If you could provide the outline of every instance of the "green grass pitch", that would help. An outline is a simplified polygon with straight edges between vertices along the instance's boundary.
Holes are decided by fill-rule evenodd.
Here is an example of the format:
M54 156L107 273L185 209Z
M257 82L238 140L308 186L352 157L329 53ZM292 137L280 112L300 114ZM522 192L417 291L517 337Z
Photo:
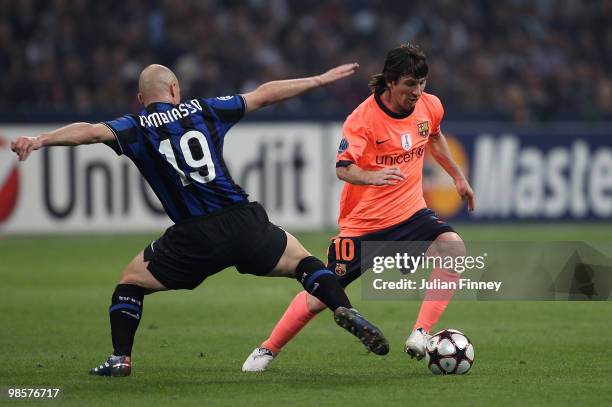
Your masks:
M361 300L359 282L348 290L354 304L387 334L392 348L386 358L368 354L358 341L335 325L328 311L317 317L285 350L267 373L247 374L239 371L244 358L264 339L298 288L291 279L267 279L243 276L230 269L211 278L194 291L166 292L146 297L143 319L136 339L132 377L111 379L87 376L88 369L102 362L111 352L107 310L114 285L123 266L155 236L74 236L66 237L0 237L0 386L63 386L65 398L57 404L78 406L109 405L141 406L161 401L165 405L289 406L336 405L350 406L397 405L491 406L496 405L612 405L612 367L610 356L612 345L612 302L452 302L436 328L456 328L465 332L475 344L476 362L468 376L432 376L422 362L414 362L400 351L417 314L418 302L370 302ZM459 224L457 228L467 240L610 240L610 225L574 225L468 226ZM303 233L297 235L314 254L322 257L330 233Z

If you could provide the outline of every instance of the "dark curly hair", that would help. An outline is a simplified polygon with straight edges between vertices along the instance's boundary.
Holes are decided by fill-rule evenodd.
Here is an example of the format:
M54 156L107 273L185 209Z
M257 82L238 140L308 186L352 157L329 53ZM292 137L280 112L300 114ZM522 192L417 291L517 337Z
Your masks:
M402 76L411 75L418 79L426 77L428 73L428 66L426 56L420 49L418 45L407 43L399 46L389 51L386 58L382 72L372 76L369 85L372 92L376 94L382 94L387 88L387 82L395 82Z

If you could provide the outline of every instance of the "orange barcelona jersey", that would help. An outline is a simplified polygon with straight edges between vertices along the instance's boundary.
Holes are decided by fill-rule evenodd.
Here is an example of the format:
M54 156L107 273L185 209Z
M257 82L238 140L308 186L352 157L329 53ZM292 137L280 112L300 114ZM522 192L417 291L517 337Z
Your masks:
M352 163L364 170L374 171L393 166L398 166L407 179L391 186L356 185L345 183L341 197L339 218L340 236L358 236L384 229L402 222L421 209L426 207L422 187L422 176L425 150L430 135L439 133L444 110L440 101L435 95L423 93L417 102L413 111L407 115L402 115L392 112L377 95L371 95L350 114L344 124L342 132L343 137L337 155L337 166L346 166Z

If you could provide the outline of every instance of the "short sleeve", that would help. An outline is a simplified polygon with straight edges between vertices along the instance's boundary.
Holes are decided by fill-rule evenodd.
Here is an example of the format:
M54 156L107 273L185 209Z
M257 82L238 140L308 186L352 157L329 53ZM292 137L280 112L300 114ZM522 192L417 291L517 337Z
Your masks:
M203 106L207 106L212 110L214 114L227 130L243 118L246 112L246 103L242 95L236 95L232 96L225 96L213 98L203 99L200 100Z
M430 134L438 134L440 131L440 127L442 120L444 116L444 109L441 102L439 98L433 95L432 96L432 129Z
M358 120L353 119L353 115L348 118L344 123L342 131L342 138L337 152L336 163L336 167L345 167L351 164L357 164L363 155L366 148L370 141L370 133L367 127Z
M123 116L111 121L101 122L105 125L112 131L115 136L115 140L105 143L115 151L119 155L125 154L129 156L130 146L137 142L138 123L133 115L125 115Z

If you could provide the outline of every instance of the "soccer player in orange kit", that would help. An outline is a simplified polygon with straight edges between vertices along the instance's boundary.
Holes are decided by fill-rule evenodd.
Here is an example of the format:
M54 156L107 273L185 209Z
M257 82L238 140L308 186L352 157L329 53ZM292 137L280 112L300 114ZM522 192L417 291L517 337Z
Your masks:
M342 192L338 222L341 234L332 239L328 252L328 268L334 270L340 283L345 287L361 275L361 241L413 241L436 242L428 247L427 256L461 256L465 254L465 247L459 235L427 207L423 196L422 179L425 148L453 179L458 194L467 201L469 211L474 209L474 194L464 174L452 158L440 125L444 112L441 102L436 96L424 92L428 71L427 59L418 46L404 44L388 52L382 73L374 75L370 83L372 94L349 115L344 124L336 162L336 174L345 184ZM264 371L279 352L325 305L303 290L295 297L267 340L251 353L242 367L242 371ZM405 344L405 353L420 360L424 355L428 332L441 316L452 296L452 291L441 296L426 292L415 325ZM436 278L447 281L457 281L459 275L452 269L437 268L433 270L429 280Z

